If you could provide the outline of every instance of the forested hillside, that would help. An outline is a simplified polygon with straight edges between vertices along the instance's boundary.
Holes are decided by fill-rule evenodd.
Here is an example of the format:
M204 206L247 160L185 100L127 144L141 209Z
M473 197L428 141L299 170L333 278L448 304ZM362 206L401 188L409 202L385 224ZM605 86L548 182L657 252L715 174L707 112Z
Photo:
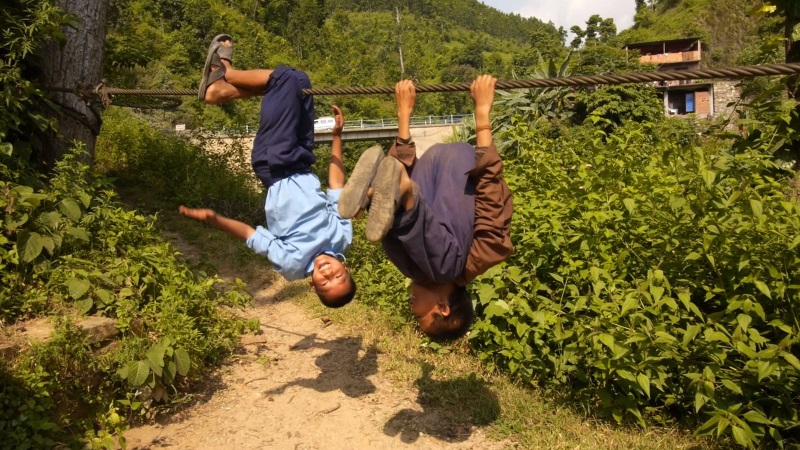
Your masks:
M706 446L664 445L660 448L797 448L800 438L800 310L800 207L797 178L800 161L800 90L796 76L759 78L756 94L738 105L738 117L666 117L656 87L645 83L573 89L558 87L499 92L494 106L492 135L504 160L504 176L514 197L513 254L469 285L477 316L467 339L449 348L414 337L413 347L426 353L423 362L403 351L398 361L441 369L432 358L479 359L487 371L533 390L553 407L511 415L513 402L492 408L462 389L464 377L438 373L414 383L422 413L438 421L436 402L498 413L498 437L519 448L548 448L531 430L551 428L563 448L573 434L598 435L609 448L644 448L583 426L578 434L539 419L569 408L611 422L642 426L621 428L650 441L654 426L676 427L718 440ZM62 31L86 25L59 11L50 0L14 0L0 15L0 67L0 163L0 335L16 343L0 362L0 435L5 448L123 448L128 425L170 414L189 401L199 383L219 390L213 370L239 347L239 334L261 330L261 324L232 312L247 305L252 284L224 283L211 262L187 263L161 236L161 220L180 205L205 206L252 224L263 219L263 192L253 188L251 167L240 157L248 150L235 143L225 153L203 147L200 131L187 139L157 129L181 120L192 127L242 124L257 117L258 100L208 108L188 97L179 109L151 114L124 108L107 108L94 156L86 153L81 141L47 173L35 151L70 110L55 103L35 75L52 41L85 42ZM390 85L404 76L423 83L468 80L483 71L506 77L585 75L641 71L637 56L620 48L622 42L699 36L709 44L709 64L781 60L785 44L789 61L800 55L800 5L794 0L764 1L754 8L743 0L639 0L635 27L619 36L599 3L566 51L563 32L536 20L500 15L473 1L433 0L371 6L365 2L224 0L112 0L105 65L109 85L125 87L196 87L210 37L229 32L235 40L234 63L245 69L288 63L308 71L317 86ZM408 308L408 282L377 245L363 239L363 221L356 221L355 240L346 257L359 289L356 303L386 316L386 320L355 319L374 328L376 354L415 322ZM338 102L350 117L394 114L392 97L317 97L318 113ZM469 108L468 94L420 95L417 113L454 113ZM86 315L112 320L117 337L108 345L93 341L76 323ZM179 232L234 262L246 258L211 235L181 223ZM53 323L51 341L30 345L19 335L32 320ZM321 374L320 383L281 378L287 383L338 395ZM469 385L496 390L477 370L465 378ZM348 145L345 167L360 154L359 144ZM134 210L118 201L118 188L143 211ZM258 373L278 360L257 358ZM388 424L358 424L386 434ZM281 402L262 400L267 416ZM237 432L249 429L220 412ZM289 332L304 341L320 341L319 336ZM469 141L476 131L467 125L459 138ZM455 430L491 425L485 420ZM224 389L248 396L258 391ZM539 54L558 63L541 64Z
M775 32L777 23L772 19L757 19L749 14L754 4L753 0L634 0L637 6L634 26L619 34L625 43L648 42L660 40L699 37L708 47L710 53L704 56L706 64L717 65L734 65L741 57L743 51L750 51L751 47L764 38L764 34Z
M109 30L106 74L111 84L117 86L149 88L162 87L187 88L197 86L209 38L218 33L231 33L235 42L235 65L244 68L273 67L283 62L308 71L316 87L338 86L391 85L403 76L424 83L463 81L472 79L479 71L488 71L502 78L526 76L537 56L531 44L551 57L563 51L564 32L540 21L501 13L474 0L435 0L376 3L357 0L289 0L264 3L253 0L231 3L215 0L178 0L155 3L143 0L118 0L113 3ZM224 125L236 117L255 117L257 104L232 106L224 110L202 108L188 101L183 119L206 125ZM326 109L331 101L342 103L348 113L370 117L393 114L390 98L320 98L319 108ZM420 113L461 113L468 103L466 95L434 96L421 98Z

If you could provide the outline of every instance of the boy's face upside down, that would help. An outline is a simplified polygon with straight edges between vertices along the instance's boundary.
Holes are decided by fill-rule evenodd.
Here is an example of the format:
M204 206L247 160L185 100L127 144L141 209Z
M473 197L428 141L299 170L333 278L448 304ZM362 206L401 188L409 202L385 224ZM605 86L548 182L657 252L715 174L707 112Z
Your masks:
M412 282L410 287L411 291L411 296L409 300L410 307L420 326L424 332L429 334L435 326L435 322L436 316L445 317L450 314L450 308L448 300L448 296L454 287L452 283L442 284Z
M318 295L330 298L339 298L351 289L351 281L349 270L344 264L335 257L325 254L320 254L314 260L314 268L311 277L311 285L313 289Z

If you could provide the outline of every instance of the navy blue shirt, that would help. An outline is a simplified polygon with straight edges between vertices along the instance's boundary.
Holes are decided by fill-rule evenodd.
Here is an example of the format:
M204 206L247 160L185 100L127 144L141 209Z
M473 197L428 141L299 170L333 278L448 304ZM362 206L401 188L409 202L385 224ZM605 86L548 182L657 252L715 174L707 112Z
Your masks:
M442 283L453 282L463 276L472 243L475 217L475 183L467 174L475 165L475 148L467 143L435 144L416 161L411 176L419 191L414 208L408 211L398 211L392 227L382 242L388 258L405 276L415 281Z

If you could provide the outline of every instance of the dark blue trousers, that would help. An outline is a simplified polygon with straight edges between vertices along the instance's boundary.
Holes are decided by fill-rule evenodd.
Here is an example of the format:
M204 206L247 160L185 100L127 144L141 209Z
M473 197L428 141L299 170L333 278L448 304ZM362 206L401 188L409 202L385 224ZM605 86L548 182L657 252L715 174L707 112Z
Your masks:
M270 75L261 104L259 129L254 140L251 158L252 167L258 177L267 188L277 181L297 173L310 173L312 164L317 160L313 153L314 137L313 123L314 119L313 96L303 96L302 89L311 89L310 78L304 73L281 64Z

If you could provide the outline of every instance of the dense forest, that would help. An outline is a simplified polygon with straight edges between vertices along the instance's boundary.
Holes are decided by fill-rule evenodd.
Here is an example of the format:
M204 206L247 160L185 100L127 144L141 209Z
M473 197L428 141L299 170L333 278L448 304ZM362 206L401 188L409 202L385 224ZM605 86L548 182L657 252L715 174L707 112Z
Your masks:
M478 72L490 72L501 78L528 77L540 53L549 58L558 58L567 53L564 44L566 32L537 20L504 14L473 0L388 2L379 7L372 2L322 1L306 0L269 2L247 1L231 4L217 0L170 1L160 3L132 0L112 1L106 63L106 73L110 84L121 87L191 87L197 84L209 36L224 32L234 36L236 65L243 68L273 67L283 62L309 72L315 86L349 86L390 85L402 77L414 79L421 83L464 81L472 79ZM323 99L318 102L326 110L331 101L340 102L351 117L379 117L393 114L391 105L387 98ZM462 113L469 103L465 96L433 96L422 97L419 108L420 113ZM229 109L225 118L216 111L202 111L195 105L187 105L185 112L190 113L194 125L223 124L237 115ZM245 108L241 116L253 121L257 107Z
M597 42L608 48L618 48L626 43L700 36L709 50L703 59L707 65L729 65L739 62L756 63L763 53L759 48L763 36L777 33L776 22L748 16L748 0L702 1L638 1L634 27L619 31L612 19L587 13L586 22L571 26L573 33L533 18L501 13L474 0L440 0L375 2L336 0L287 0L268 2L253 0L231 3L218 0L188 0L153 3L141 0L113 0L110 18L105 72L111 85L120 87L163 88L185 88L197 85L209 36L224 32L234 36L236 52L235 64L242 68L272 67L284 63L308 71L316 87L390 85L400 78L411 78L420 83L459 82L471 80L477 73L488 72L502 79L542 76L542 62L555 61L559 66L570 50L590 50ZM203 108L189 101L179 112L163 116L174 122L185 122L192 126L220 126L254 122L258 107L255 102L218 109ZM318 113L325 115L331 102L341 104L350 117L380 117L392 115L391 99L383 97L332 97L318 100ZM471 106L466 95L435 95L422 96L417 110L422 114L447 114L467 112ZM604 63L594 69L594 73L606 73L628 63ZM572 65L580 65L581 57L572 57ZM633 65L625 70L639 70Z

